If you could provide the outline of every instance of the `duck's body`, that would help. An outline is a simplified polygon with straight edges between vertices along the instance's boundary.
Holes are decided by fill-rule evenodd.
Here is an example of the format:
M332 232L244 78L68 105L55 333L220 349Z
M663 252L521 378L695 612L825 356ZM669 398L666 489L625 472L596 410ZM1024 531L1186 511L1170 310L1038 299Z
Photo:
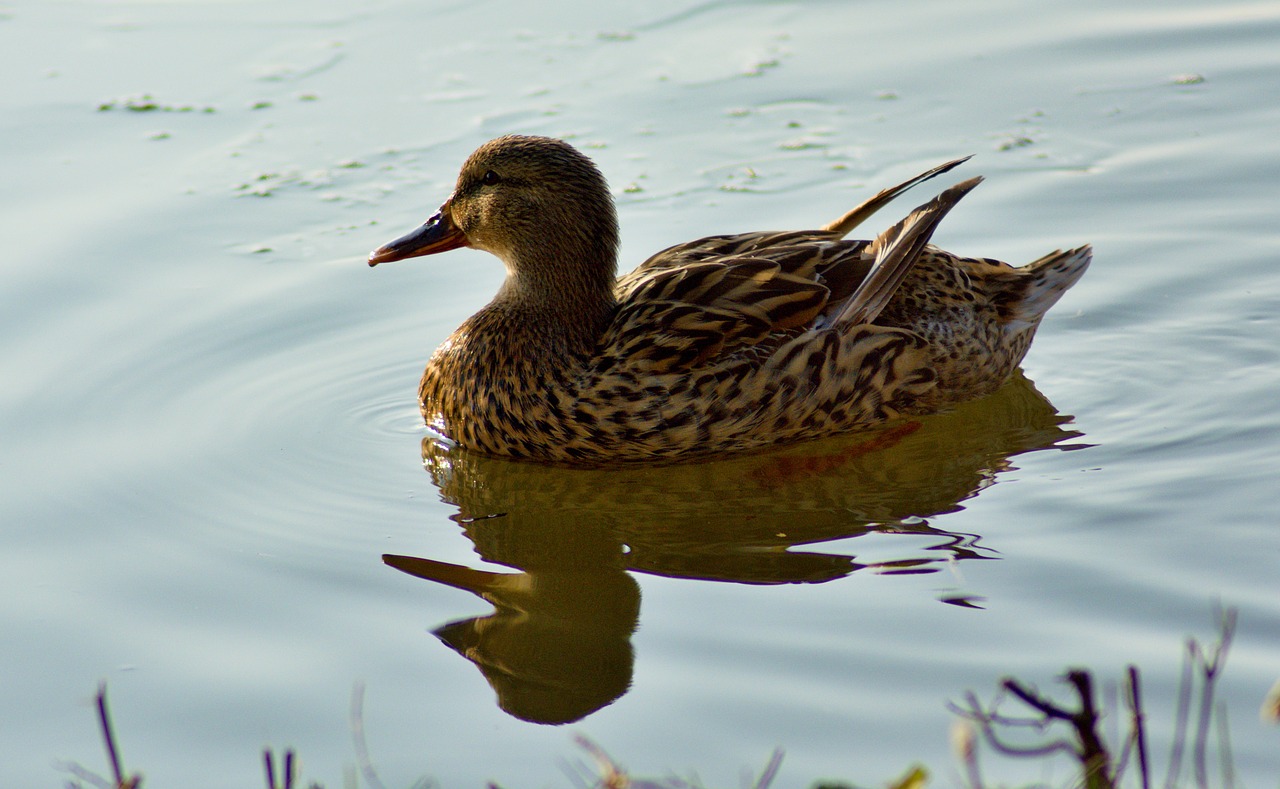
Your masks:
M951 188L872 241L842 240L846 233L902 191L959 163L952 162L879 194L822 230L711 237L661 251L622 279L615 279L617 233L612 201L602 178L588 159L561 141L534 137L504 137L484 145L465 163L455 191L432 222L371 254L371 264L468 245L492 251L507 263L508 279L492 302L465 322L430 358L419 391L423 415L431 425L461 446L491 455L568 463L678 460L832 435L995 391L1019 364L1044 313L1083 273L1090 259L1089 247L1055 253L1019 269L994 260L960 258L926 244L938 221L980 178Z

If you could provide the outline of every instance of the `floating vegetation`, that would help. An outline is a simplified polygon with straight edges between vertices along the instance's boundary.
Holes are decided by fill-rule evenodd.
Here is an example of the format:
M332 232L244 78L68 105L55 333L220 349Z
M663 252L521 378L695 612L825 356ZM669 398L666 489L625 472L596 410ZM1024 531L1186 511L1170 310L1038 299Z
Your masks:
M1026 147L1033 145L1035 141L1030 137L1023 135L1016 135L1006 138L997 145L997 150L1003 152Z
M742 75L753 77L762 75L768 70L776 68L782 64L779 58L769 58L756 61L748 66L742 71Z
M102 112L120 110L132 112L144 112L213 113L217 110L212 106L199 107L188 104L181 105L165 104L158 101L149 93L144 93L137 96L108 100L98 104L97 111Z
M742 182L732 183L740 177L748 182L758 180L761 176L755 169L749 166L745 166L736 172L730 172L725 175L726 181L719 186L719 191L734 192L745 192L752 191L752 187L747 184Z
M792 151L798 151L825 148L826 144L815 139L811 136L802 136L804 137L795 138L781 142L778 147L783 150Z
M235 189L241 196L270 197L278 190L291 184L301 184L306 185L301 175L296 173L285 174L273 173L261 173L252 180L238 185Z
M261 100L253 102L249 106L249 110L260 110L270 108L273 106L273 102L266 100Z
M351 172L371 167L370 163L350 157L320 168L305 170L292 168L276 170L263 170L250 175L244 180L232 184L231 191L241 197L271 197L282 190L291 189L304 189L313 192L320 201L332 202L353 198L352 194L341 190L342 186L350 184L354 177ZM388 163L379 168L388 171L395 169ZM375 186L386 192L386 186Z
M1203 75L1196 73L1185 73L1176 75L1170 78L1171 84L1178 85L1194 85L1203 83L1207 80Z

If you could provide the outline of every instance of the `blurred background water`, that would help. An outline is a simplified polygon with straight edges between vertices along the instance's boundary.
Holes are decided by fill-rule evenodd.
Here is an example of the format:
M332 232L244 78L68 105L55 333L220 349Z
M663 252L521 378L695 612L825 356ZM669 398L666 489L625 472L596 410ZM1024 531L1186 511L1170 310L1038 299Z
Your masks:
M365 682L364 724L375 764L391 787L431 775L443 785L563 785L572 732L585 732L637 774L698 773L707 785L730 785L784 747L780 787L832 776L877 784L920 760L953 785L946 703L1012 673L1048 688L1068 664L1116 677L1129 661L1143 667L1158 753L1167 746L1183 639L1211 636L1213 603L1240 608L1240 628L1223 684L1239 778L1253 787L1277 780L1280 729L1259 723L1258 704L1280 674L1280 546L1275 501L1280 465L1280 283L1275 189L1280 180L1280 2L658 2L639 4L473 2L8 2L0 5L0 205L5 243L0 291L0 651L0 781L9 787L63 784L62 761L102 764L90 700L98 680L108 680L127 766L145 770L148 786L257 786L263 745L298 747L307 777L335 787L355 762L347 714L353 682ZM988 176L934 237L951 250L1024 263L1054 248L1095 243L1094 268L1046 319L1019 382L983 402L865 436L690 469L577 474L450 454L427 440L413 397L428 352L496 290L502 267L475 251L367 269L366 251L422 221L447 196L460 161L483 140L509 131L564 136L588 152L608 175L619 204L625 269L663 246L713 233L818 226L876 190L953 156L977 153L961 174ZM987 760L999 780L1069 782L1072 771Z

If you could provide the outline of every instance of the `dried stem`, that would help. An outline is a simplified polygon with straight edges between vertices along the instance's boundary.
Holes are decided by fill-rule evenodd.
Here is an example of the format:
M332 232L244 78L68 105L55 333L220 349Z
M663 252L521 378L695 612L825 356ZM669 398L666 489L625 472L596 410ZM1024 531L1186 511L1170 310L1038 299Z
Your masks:
M1197 642L1192 642L1193 654L1198 657L1202 679L1202 689L1199 705L1195 744L1195 763L1197 784L1204 789L1208 789L1207 744L1214 705L1214 692L1234 636L1238 613L1237 609L1218 610L1219 640L1212 648L1201 648Z
M124 782L121 764L116 745L113 730L106 699L106 685L104 681L99 686L96 697L96 704L113 778L118 785Z
M779 770L783 759L784 753L781 748L777 748L773 752L769 761L766 765L757 781L755 783L753 789L767 789L771 785Z
M141 775L136 775L125 777L120 760L106 698L106 685L104 681L99 686L96 698L97 710L114 782L117 789L137 789L141 783Z
M1218 742L1220 765L1222 773L1222 783L1223 789L1235 789L1235 778L1228 725L1225 703L1220 702L1217 716L1218 726Z
M363 720L363 708L364 686L363 682L357 682L353 688L350 715L350 723L356 756L360 771L371 789L386 789L377 774L369 755Z
M1178 698L1173 735L1173 741L1165 783L1165 789L1174 789L1180 774L1189 716L1193 680L1192 661L1196 651L1195 640L1187 639L1181 675L1179 682Z
M1131 722L1132 736L1136 746L1141 784L1142 789L1150 789L1150 776L1148 752L1145 733L1145 714L1142 703L1140 675L1136 666L1130 665L1127 670L1126 695L1131 714Z
M285 749L282 767L283 771L282 777L283 783L277 784L274 756L272 749L268 748L263 751L268 789L292 789L295 781L295 752L291 749Z
M992 748L1003 754L1019 756L1043 756L1058 752L1073 754L1083 767L1084 786L1088 789L1114 789L1114 777L1111 770L1111 756L1097 730L1099 719L1095 703L1092 676L1085 670L1070 670L1065 678L1074 688L1079 699L1079 710L1067 709L1040 695L1038 691L1012 678L1005 678L1000 687L1042 715L1038 721L1017 720L996 715L995 709L998 699L989 710L982 707L972 693L966 694L967 708L951 707L956 713L978 723L986 739ZM1065 740L1059 739L1031 746L1016 746L1003 742L995 731L995 724L1035 725L1047 729L1054 720L1071 724L1076 736L1077 746Z

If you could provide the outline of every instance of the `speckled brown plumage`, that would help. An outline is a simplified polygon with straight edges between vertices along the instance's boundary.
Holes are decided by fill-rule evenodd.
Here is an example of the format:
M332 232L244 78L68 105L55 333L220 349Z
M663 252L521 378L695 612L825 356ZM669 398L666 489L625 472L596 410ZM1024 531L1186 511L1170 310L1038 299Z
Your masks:
M466 448L499 456L578 464L680 460L830 435L995 391L1019 364L1044 313L1082 274L1090 261L1090 247L1057 252L1019 269L994 260L961 258L927 245L934 227L979 178L955 185L871 241L843 240L843 236L904 190L964 162L952 161L880 193L821 230L714 236L663 250L622 278L616 278L617 223L605 180L589 159L561 140L510 135L484 144L464 164L454 192L428 224L372 253L369 265L466 246L491 251L505 263L508 276L494 300L462 324L432 355L418 392L424 417L435 429Z

